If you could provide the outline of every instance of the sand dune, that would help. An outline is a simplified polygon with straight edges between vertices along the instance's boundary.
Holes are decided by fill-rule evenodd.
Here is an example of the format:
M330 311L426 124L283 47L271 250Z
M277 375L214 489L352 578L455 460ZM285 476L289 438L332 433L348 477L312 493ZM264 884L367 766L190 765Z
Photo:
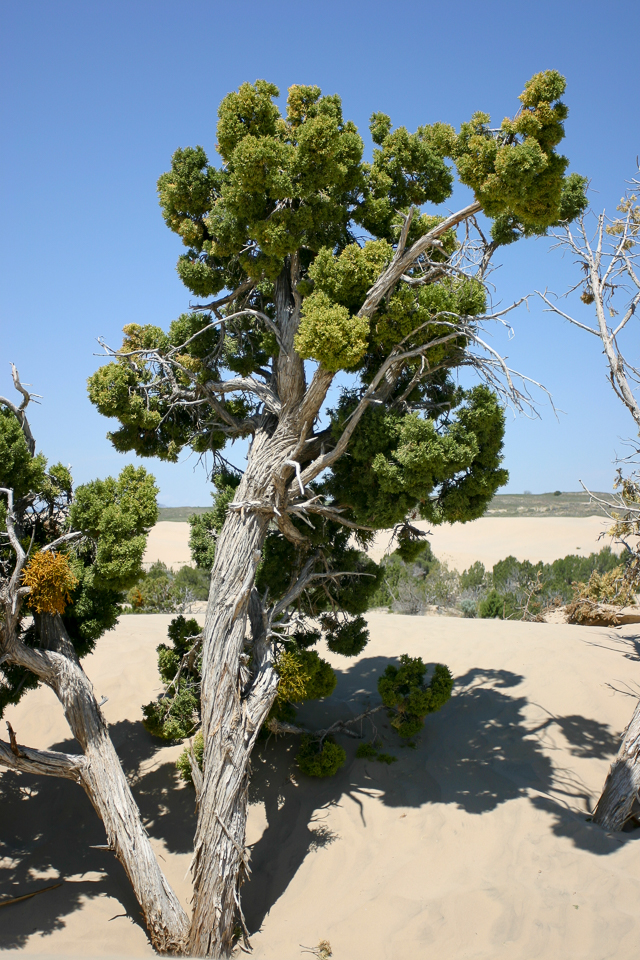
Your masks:
M347 740L348 765L331 781L313 781L295 772L292 741L272 743L255 756L248 841L252 846L253 881L244 888L244 904L257 960L292 960L306 956L300 948L328 938L337 960L400 960L442 955L457 960L555 960L566 958L637 960L640 929L637 906L640 890L639 831L610 837L586 820L635 701L627 694L640 688L640 642L633 626L612 630L556 625L409 617L373 613L369 618L373 639L360 657L352 661L329 655L340 674L334 696L305 710L311 726L356 710L375 694L375 678L389 660L403 651L449 664L457 679L453 699L429 720L416 750L402 749L381 720L378 731L400 760L391 766L354 759L355 743ZM0 948L25 954L142 956L152 954L124 873L110 854L92 848L104 840L102 828L82 791L72 783L4 774L0 779L3 856L0 866L2 895L19 895L62 876L66 882L56 890L0 911ZM194 823L193 793L176 783L172 765L179 747L160 747L140 726L140 706L158 689L154 647L165 637L168 615L125 617L85 663L97 693L109 697L104 710L164 869L186 904L189 894L187 871ZM51 692L40 689L9 713L21 743L69 747L67 729Z
M436 556L461 572L478 559L488 568L511 554L522 560L550 562L570 554L586 555L612 543L606 532L609 523L600 516L577 518L572 517L552 518L484 518L464 524L445 525L432 527L422 521L416 525L424 530L430 530L429 541ZM190 561L188 542L189 523L163 521L157 524L151 531L144 559L147 564L159 560L176 569ZM370 550L371 556L378 561L389 547L391 534L388 530L378 534Z

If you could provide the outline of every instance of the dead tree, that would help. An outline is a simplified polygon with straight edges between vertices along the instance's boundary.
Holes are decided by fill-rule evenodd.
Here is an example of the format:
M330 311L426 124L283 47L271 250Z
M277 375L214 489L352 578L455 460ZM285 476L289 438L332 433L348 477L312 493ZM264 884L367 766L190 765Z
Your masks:
M640 275L637 246L640 229L640 206L637 202L640 180L634 179L618 207L619 216L612 219L602 213L597 218L595 232L585 216L578 218L575 231L568 226L556 237L559 247L573 254L583 275L565 296L580 289L582 303L595 308L596 326L580 321L559 306L557 298L551 299L547 292L539 294L551 311L599 340L607 362L609 380L615 393L631 415L640 434L640 405L637 398L640 372L622 351L620 340L623 334L628 334L640 303ZM592 819L607 830L620 831L631 816L640 788L640 705L623 735L619 752L612 765ZM591 493L592 500L612 522L612 533L628 551L630 556L625 577L627 583L640 583L640 551L638 546L640 530L640 488L637 470L625 477L619 467L616 483L617 493L606 501ZM640 451L637 446L627 460L632 462Z

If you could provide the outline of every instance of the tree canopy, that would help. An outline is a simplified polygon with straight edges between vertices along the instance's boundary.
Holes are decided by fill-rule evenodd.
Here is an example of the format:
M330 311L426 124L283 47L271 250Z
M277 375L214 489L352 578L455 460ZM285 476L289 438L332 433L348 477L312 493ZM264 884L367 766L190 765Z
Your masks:
M228 954L240 916L239 891L246 865L243 853L249 756L264 723L286 725L286 705L329 690L332 677L311 647L323 636L330 650L351 657L361 652L369 637L362 617L380 574L364 550L379 530L391 527L401 556L409 561L424 545L413 520L463 522L479 517L507 474L502 465L505 399L519 406L527 399L502 359L482 337L482 324L498 319L485 277L496 248L570 219L585 209L585 178L567 173L568 159L556 151L565 133L564 78L548 70L526 83L517 115L492 129L487 113L476 113L459 130L440 122L409 131L380 112L371 116L372 160L354 123L343 118L341 99L314 86L292 86L282 111L277 87L261 79L225 96L218 110L217 167L200 146L178 149L157 187L165 223L187 247L176 265L180 279L201 302L163 326L128 323L120 349L105 348L109 361L89 379L89 396L100 412L119 423L109 435L116 449L176 461L184 448L206 457L216 489L212 514L194 523L193 544L199 562L211 567L209 607L197 659L190 664L173 730L180 732L193 722L192 681L201 689L203 772L192 766L200 802L194 857L194 910L188 947L195 956ZM412 736L451 693L451 675L442 666L426 684L424 664L407 660L385 673L379 690L388 709L398 713L398 730ZM319 739L303 738L298 762L309 772L330 774L341 761L343 750L326 731ZM453 215L438 208L452 195L455 176L473 191L475 200ZM246 469L230 464L226 446L238 438L250 438ZM183 637L161 652L161 671L180 670ZM168 714L149 704L146 721L166 735ZM464 367L477 371L481 383L470 388L458 375Z

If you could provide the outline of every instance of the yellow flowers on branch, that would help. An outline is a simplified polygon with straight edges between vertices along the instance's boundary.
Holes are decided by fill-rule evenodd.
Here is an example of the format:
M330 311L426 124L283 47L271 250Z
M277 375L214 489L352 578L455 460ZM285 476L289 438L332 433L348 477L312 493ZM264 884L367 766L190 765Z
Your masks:
M71 595L79 580L73 573L66 555L47 551L38 551L25 567L22 577L23 584L31 588L26 603L37 613L63 614L67 606L72 602Z

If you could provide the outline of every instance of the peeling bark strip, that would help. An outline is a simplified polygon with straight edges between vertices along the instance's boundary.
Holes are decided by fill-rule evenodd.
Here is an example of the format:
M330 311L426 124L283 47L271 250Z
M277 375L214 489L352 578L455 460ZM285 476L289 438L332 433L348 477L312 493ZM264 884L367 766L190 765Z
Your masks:
M610 768L603 791L594 811L593 821L607 830L620 832L632 815L634 804L639 798L640 782L640 701L626 730L617 756Z

